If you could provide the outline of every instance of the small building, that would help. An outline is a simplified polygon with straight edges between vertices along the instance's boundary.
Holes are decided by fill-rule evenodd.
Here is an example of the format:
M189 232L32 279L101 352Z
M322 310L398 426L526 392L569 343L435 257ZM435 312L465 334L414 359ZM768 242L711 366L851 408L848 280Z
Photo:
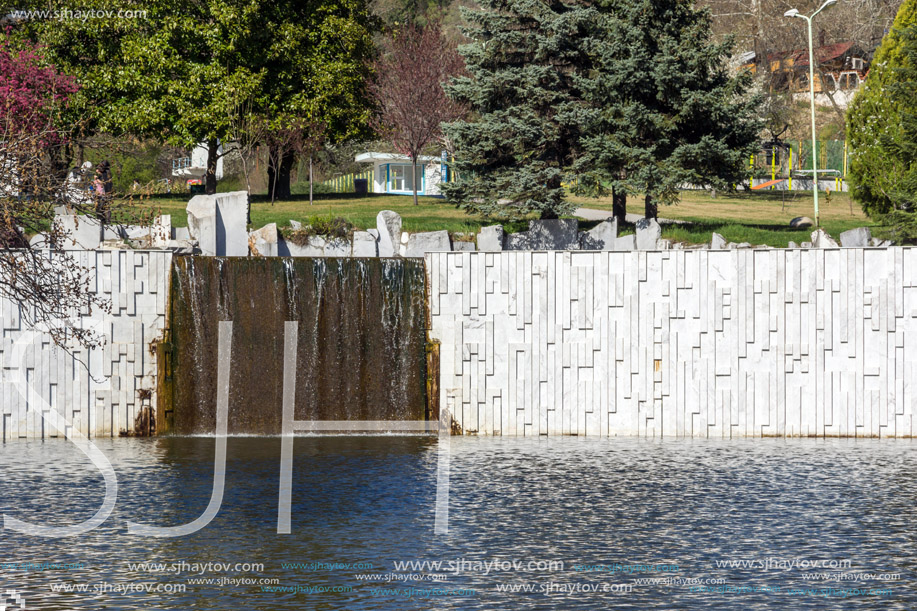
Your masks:
M410 158L406 155L389 153L368 152L355 156L356 163L373 163L373 183L370 190L374 193L382 193L408 195L413 193L414 184L416 179L418 195L433 196L441 195L439 186L445 177L448 181L448 170L440 158L429 156L422 156L418 158L416 175L412 176L412 164Z

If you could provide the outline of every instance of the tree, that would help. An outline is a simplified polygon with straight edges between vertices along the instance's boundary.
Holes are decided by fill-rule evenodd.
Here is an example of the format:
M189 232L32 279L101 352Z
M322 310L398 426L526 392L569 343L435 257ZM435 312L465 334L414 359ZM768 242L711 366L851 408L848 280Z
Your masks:
M58 345L67 348L74 342L85 347L99 346L101 339L93 330L79 327L71 323L87 307L104 309L108 306L90 291L88 271L67 253L60 250L70 237L62 225L53 222L55 206L65 205L73 212L93 212L93 202L72 197L63 178L60 161L66 157L69 137L68 130L60 128L62 112L78 87L74 80L62 74L41 55L40 49L30 44L14 45L8 37L0 35L0 250L0 295L18 306L20 316L31 326L42 326ZM43 236L40 245L44 250L32 247L27 236L41 232Z
M904 33L917 24L917 0L906 0L902 5L891 30L885 37L877 50L867 80L854 97L847 114L847 133L850 150L849 180L853 197L871 217L879 217L906 206L907 198L900 190L902 177L909 173L913 160L899 154L901 143L907 139L903 118L908 112L914 112L915 104L913 96L909 99L893 93L893 85L902 78L902 71L910 68Z
M483 0L480 10L462 10L470 25L464 33L474 42L459 47L470 75L456 78L448 89L454 100L468 105L474 118L445 125L443 130L454 145L457 180L442 187L449 200L468 212L514 219L533 213L547 219L570 213L576 206L565 200L564 171L574 162L583 133L586 114L578 80L585 78L591 65L590 54L600 43L595 34L597 10L578 1Z
M239 108L238 99L252 100L252 111L269 123L280 117L322 118L336 139L366 132L369 114L364 87L366 60L372 53L371 23L364 0L325 0L319 3L257 0L245 3L222 0L203 0L189 3L159 1L145 4L142 18L39 20L25 22L21 30L47 46L53 60L77 77L82 86L74 104L93 119L92 127L115 134L126 133L155 137L189 148L204 141L208 148L207 192L216 189L215 171L220 142L232 139L231 113ZM67 11L112 10L111 4L102 0L84 0L66 5ZM289 191L289 175L281 172L279 189ZM46 1L29 3L48 10ZM293 161L284 160L280 167L291 166ZM273 129L285 127L272 122Z
M590 109L589 129L583 139L583 153L575 165L580 181L573 191L588 195L639 193L645 196L645 217L656 218L659 203L675 202L683 184L705 185L726 190L742 178L745 160L757 149L758 134L762 126L757 116L760 99L748 93L751 83L749 74L731 75L726 63L732 49L730 42L712 43L709 13L694 9L690 0L610 0L602 4L603 43L596 48L595 68L582 88Z
M463 62L453 45L446 40L438 22L433 22L424 27L409 25L399 30L384 43L381 57L374 64L374 75L368 89L378 107L376 126L379 132L390 140L394 148L411 159L414 204L418 206L417 185L417 165L419 157L427 146L442 139L441 124L461 118L466 112L464 105L446 96L443 85L463 71Z

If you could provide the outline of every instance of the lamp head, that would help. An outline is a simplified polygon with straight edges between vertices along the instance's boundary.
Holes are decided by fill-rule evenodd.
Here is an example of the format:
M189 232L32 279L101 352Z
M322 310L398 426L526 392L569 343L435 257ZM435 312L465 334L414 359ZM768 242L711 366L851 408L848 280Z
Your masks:
M798 16L799 12L798 9L791 9L787 11L786 11L784 15L784 17L794 17Z

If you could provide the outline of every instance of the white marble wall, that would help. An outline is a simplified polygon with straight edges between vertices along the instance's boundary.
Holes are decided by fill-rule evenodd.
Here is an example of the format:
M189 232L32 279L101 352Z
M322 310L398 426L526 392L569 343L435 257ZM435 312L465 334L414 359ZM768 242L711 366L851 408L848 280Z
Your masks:
M650 437L745 437L778 436L907 437L917 435L917 346L917 248L880 249L738 250L724 251L427 253L433 337L441 342L441 405L450 407L465 433L504 435L634 435Z
M0 299L0 360L3 368L0 380L0 432L3 439L63 436L43 421L41 410L54 409L82 433L90 437L117 436L121 430L133 428L135 417L141 406L140 390L152 390L149 403L155 411L156 360L149 344L162 336L167 311L171 253L162 251L98 250L71 252L84 267L96 270L91 289L112 303L111 313L83 317L82 324L97 325L107 340L104 347L90 351L78 350L70 354L54 346L47 335L29 332L17 306L6 299ZM18 370L38 395L30 399L13 377Z

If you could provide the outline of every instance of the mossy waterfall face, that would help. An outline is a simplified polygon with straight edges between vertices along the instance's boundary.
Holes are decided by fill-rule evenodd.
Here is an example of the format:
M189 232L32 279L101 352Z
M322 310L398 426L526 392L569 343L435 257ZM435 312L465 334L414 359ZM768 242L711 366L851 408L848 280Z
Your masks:
M215 431L218 321L233 321L229 411L229 434L280 434L282 417L284 322L298 320L295 420L421 420L425 418L425 349L426 327L423 261L406 259L248 258L178 257L174 261L171 290L169 382L159 391L168 395L161 421L164 433L211 434Z

